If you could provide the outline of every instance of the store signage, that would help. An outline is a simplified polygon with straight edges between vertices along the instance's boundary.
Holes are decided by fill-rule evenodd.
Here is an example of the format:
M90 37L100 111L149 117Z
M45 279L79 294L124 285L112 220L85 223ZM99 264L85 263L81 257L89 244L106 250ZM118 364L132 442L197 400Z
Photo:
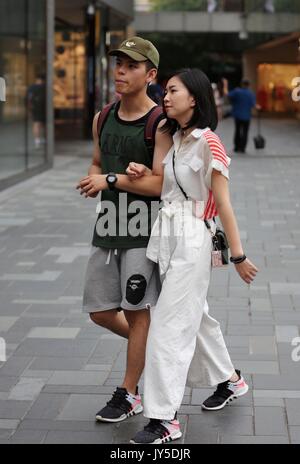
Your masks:
M6 100L6 84L4 78L0 77L0 101L5 102Z

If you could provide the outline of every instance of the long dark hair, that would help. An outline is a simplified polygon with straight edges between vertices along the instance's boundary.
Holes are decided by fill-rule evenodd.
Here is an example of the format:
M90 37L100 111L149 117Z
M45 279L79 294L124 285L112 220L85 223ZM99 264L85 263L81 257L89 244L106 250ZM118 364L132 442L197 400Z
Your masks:
M217 108L216 107L212 86L206 74L200 70L195 68L193 69L185 68L174 73L171 77L178 77L190 93L194 98L196 103L191 119L183 129L187 129L193 127L204 129L204 128L209 127L213 131L217 128L218 122ZM176 120L167 117L166 112L164 112L167 120L161 130L173 133L178 129L178 124Z

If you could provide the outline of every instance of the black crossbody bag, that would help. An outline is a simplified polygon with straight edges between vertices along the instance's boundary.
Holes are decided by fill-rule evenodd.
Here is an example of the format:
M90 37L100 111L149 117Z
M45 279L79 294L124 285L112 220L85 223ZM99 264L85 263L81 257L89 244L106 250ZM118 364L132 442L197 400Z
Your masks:
M229 259L228 252L229 246L227 238L225 233L222 229L217 226L215 234L213 233L210 225L208 221L204 220L205 224L207 228L210 232L212 236L212 242L213 246L212 255L212 267L220 267L229 264ZM173 156L173 169L175 180L179 188L187 201L190 199L178 181L176 174L175 167L175 150ZM215 218L213 218L213 219L215 223Z

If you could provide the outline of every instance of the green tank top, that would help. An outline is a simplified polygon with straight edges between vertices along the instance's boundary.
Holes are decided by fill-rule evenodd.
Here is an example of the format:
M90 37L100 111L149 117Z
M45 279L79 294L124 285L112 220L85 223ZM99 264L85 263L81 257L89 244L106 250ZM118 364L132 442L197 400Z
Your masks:
M92 246L117 249L126 249L147 247L153 223L157 217L160 197L148 197L115 189L114 191L104 190L101 197L101 207L94 231ZM102 174L107 174L111 172L118 174L126 174L126 170L130 162L141 163L152 169L153 161L153 149L151 153L145 143L144 134L146 121L151 114L155 107L143 117L135 121L124 121L119 118L118 114L120 103L117 103L111 110L103 127L99 142L101 153Z

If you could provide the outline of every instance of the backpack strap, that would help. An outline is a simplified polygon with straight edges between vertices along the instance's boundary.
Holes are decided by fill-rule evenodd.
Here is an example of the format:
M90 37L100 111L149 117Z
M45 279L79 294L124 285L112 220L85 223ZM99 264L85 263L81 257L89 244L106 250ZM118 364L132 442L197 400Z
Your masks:
M164 115L162 107L158 106L153 109L153 110L148 118L146 123L145 126L144 138L146 146L150 154L153 155L153 152L155 144L155 136L158 125L163 118L164 120Z
M110 103L103 108L98 118L97 127L97 131L99 138L100 139L103 127L106 121L111 110L115 105L115 103Z

